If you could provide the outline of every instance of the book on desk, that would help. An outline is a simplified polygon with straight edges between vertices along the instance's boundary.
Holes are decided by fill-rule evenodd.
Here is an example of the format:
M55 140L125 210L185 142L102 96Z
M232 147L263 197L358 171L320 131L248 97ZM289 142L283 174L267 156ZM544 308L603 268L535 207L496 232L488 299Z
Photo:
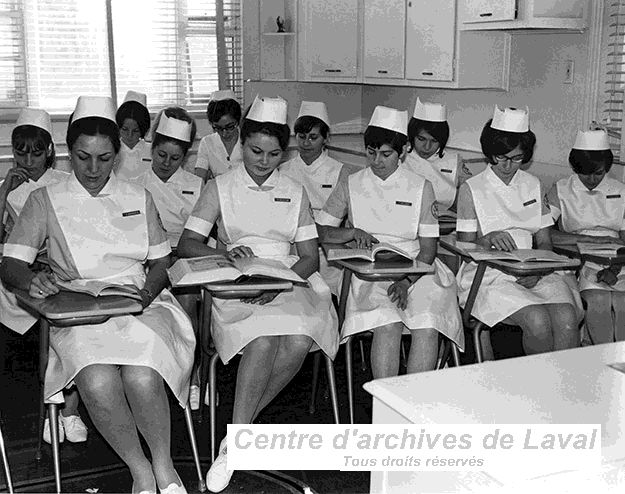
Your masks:
M599 243L581 242L577 242L577 246L580 254L584 254L611 257L625 255L625 245L616 243Z
M328 249L327 256L328 261L345 260L360 259L371 262L380 261L413 261L414 257L407 252L390 244L382 242L383 243L373 244L370 249L354 248L338 248L332 247Z
M122 296L134 299L141 302L142 298L139 292L139 288L134 285L128 284L123 285L97 280L73 280L69 281L57 280L55 284L63 291L85 293L95 297L114 296Z
M499 260L528 263L529 262L559 262L567 264L570 263L570 259L565 256L557 254L550 250L534 249L518 249L511 251L504 251L492 249L491 250L483 249L477 249L473 250L467 250L467 254L475 261L492 260Z

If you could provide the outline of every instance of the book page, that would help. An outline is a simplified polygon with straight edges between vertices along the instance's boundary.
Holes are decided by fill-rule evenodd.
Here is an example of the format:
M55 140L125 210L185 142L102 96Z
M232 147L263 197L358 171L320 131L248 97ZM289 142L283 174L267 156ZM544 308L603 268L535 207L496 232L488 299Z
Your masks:
M306 283L306 281L280 261L261 258L253 257L251 258L241 258L234 260L234 264L241 273L247 276L262 276L286 280L301 283Z
M615 243L609 243L601 244L586 242L578 242L577 246L581 254L590 254L612 256L625 254L625 246L621 244Z
M569 262L569 258L562 256L551 251L538 249L518 249L510 252L494 250L482 250L468 251L467 253L475 260L506 260L524 262L538 262L542 261L557 262Z
M235 264L224 256L220 255L210 256L186 259L186 264L191 272L195 272L210 271L223 268L236 268Z
M69 281L57 280L56 283L60 288L64 290L90 294L94 296L110 296L117 295L126 296L140 300L142 299L138 293L138 288L133 285L128 285L116 284L104 281L96 280L90 280L79 279Z

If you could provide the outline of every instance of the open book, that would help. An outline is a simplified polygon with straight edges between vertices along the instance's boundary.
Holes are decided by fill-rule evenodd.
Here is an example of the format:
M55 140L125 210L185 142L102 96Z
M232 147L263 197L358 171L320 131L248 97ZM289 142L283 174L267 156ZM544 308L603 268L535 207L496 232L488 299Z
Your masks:
M328 249L327 257L328 261L350 259L361 259L372 262L377 261L389 261L404 260L411 261L415 258L405 251L387 243L382 242L373 245L371 249L345 248L332 248Z
M250 284L259 289L280 289L280 285L276 285L275 280L279 280L294 283L307 284L306 280L302 279L299 275L279 261L260 258L241 258L231 261L224 255L213 255L209 256L184 259L179 259L167 270L173 286L185 286L228 281L239 284L243 283ZM291 284L287 283L281 288L290 288ZM262 281L267 282L265 288Z
M518 249L509 252L492 249L491 250L483 249L477 249L473 250L467 250L467 254L473 259L477 261L488 260L502 260L522 262L557 262L568 263L571 261L568 257L560 255L548 250L534 249Z
M606 243L602 244L585 242L578 242L577 246L581 254L586 254L604 256L610 256L625 255L625 246L621 244L615 243Z
M60 290L86 293L96 297L103 296L123 296L135 299L141 301L142 299L136 286L130 284L126 285L115 284L108 282L96 280L77 280L67 281L57 280L56 283Z

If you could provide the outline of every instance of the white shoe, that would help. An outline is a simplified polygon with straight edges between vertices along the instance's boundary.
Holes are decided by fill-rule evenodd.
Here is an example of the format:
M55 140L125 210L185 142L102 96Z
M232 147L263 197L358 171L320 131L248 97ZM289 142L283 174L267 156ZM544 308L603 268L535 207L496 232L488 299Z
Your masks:
M88 434L88 429L82 420L79 415L71 415L66 417L60 414L60 420L63 425L65 436L67 440L73 443L84 442L87 440Z
M190 387L189 398L189 402L191 410L199 410L200 404L200 390L199 386L195 385L191 385Z
M208 386L206 390L204 402L206 406L210 406L210 396L209 389ZM216 406L219 406L219 393L217 390L216 395Z
M227 469L227 440L225 437L220 444L219 454L211 466L206 476L206 480L207 488L212 492L217 493L223 491L228 485L234 472L234 470Z
M160 494L188 494L178 474L178 483L172 483L164 489L158 489L160 490Z
M47 444L51 444L51 434L49 418L47 416L44 421L43 436L42 434L43 439ZM65 436L64 429L60 414L59 415L58 423L59 439L59 443L64 442Z

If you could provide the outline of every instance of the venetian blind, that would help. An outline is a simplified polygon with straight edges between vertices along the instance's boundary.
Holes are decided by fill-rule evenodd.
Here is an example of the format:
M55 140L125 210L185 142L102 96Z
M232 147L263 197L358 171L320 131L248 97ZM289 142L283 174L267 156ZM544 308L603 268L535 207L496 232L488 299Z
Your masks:
M22 0L0 0L0 106L4 107L9 106L22 105L26 103L26 83L23 28L22 7Z

